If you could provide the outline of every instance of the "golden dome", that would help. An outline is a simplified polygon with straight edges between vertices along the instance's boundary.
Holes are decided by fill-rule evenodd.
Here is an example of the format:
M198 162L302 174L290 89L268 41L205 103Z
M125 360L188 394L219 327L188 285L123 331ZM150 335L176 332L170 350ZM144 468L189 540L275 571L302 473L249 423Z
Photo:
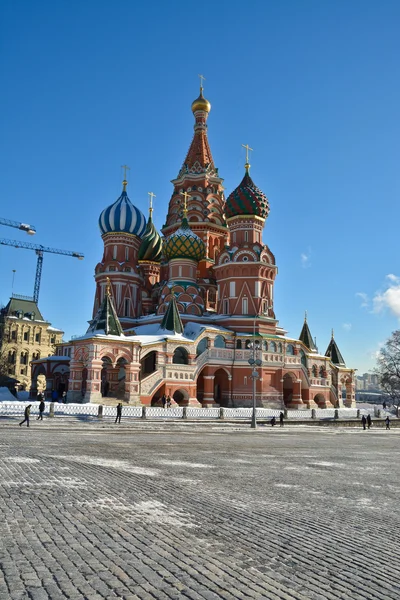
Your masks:
M209 101L203 97L203 88L200 88L200 93L199 97L195 100L193 102L191 107L193 113L198 110L201 110L206 112L209 113L211 109L211 105Z

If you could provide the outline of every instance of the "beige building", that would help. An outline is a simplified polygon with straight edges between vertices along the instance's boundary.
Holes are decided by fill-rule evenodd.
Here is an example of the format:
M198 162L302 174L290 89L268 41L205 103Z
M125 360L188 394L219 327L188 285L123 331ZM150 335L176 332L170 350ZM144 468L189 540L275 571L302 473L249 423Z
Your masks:
M0 312L0 353L3 365L3 374L18 380L20 389L31 389L31 371L30 362L36 359L46 357L54 354L56 344L60 343L64 332L51 326L51 323L44 319L37 305L31 298L17 295L13 295L8 303Z

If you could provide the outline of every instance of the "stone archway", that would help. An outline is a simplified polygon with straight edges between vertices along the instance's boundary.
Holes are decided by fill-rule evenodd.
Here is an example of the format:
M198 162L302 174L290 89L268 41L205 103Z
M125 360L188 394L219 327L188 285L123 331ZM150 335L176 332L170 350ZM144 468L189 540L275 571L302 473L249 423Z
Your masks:
M292 402L293 396L293 388L295 379L293 375L288 373L284 375L283 380L283 398L285 407L289 407Z
M180 406L188 406L189 402L189 394L187 390L183 388L180 388L173 393L173 400Z
M112 363L111 359L107 356L102 358L101 381L101 395L106 398L109 394L110 386L110 374L112 367Z
M230 401L230 390L229 377L227 373L224 369L218 369L214 374L214 399L216 403L223 407L228 406Z
M198 402L202 403L204 398L204 387L205 389L204 380L204 368L198 376L196 383L196 395Z
M117 374L118 380L117 393L116 395L118 400L125 400L125 388L126 376L126 372L125 368L128 362L124 357L120 357L117 362L118 373Z

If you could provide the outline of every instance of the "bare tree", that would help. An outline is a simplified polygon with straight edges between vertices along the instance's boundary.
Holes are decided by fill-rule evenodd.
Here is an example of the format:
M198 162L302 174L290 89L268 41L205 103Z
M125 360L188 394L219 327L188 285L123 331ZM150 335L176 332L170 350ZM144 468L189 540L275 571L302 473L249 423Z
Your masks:
M396 410L396 415L399 416L400 404L400 330L395 330L380 351L378 357L375 372L378 376L380 385L385 395L392 403Z

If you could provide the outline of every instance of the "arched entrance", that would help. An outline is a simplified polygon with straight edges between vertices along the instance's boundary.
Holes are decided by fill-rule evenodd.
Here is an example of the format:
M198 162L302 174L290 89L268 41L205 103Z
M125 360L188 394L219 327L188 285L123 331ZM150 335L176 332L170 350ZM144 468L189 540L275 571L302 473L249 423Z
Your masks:
M112 368L112 362L110 358L106 356L102 360L103 364L101 372L101 393L103 397L107 397L109 393L110 387L110 372Z
M173 356L173 361L172 359L173 364L182 364L187 365L188 363L188 353L186 349L182 347L179 347L175 349Z
M204 398L204 369L199 375L196 382L196 395L198 402L202 403Z
M117 398L121 400L125 398L125 387L126 375L125 366L128 361L124 358L122 357L118 359L117 363L118 375Z
M173 400L180 406L187 406L188 404L189 398L189 394L187 390L185 389L178 389L180 390L176 390L173 394Z
M82 398L85 396L87 384L88 371L87 368L83 368L82 371L81 390Z
M157 352L153 351L145 355L145 357L141 359L141 367L140 378L142 379L155 371L156 369Z
M230 400L229 379L227 372L223 369L218 369L214 374L214 399L216 403L223 407L228 405Z
M293 396L293 392L294 376L288 373L284 375L283 382L283 395L284 403L285 407L287 407L291 404Z

